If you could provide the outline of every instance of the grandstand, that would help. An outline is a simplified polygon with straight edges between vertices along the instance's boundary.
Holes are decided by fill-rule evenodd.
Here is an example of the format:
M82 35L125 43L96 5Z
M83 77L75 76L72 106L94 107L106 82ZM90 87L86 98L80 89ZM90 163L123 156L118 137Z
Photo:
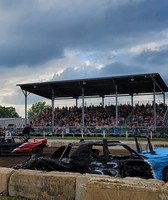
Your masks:
M40 123L46 126L51 126L53 134L56 132L57 125L66 132L68 133L70 128L71 127L67 128L67 126L74 126L73 122L64 120L58 120L58 116L61 111L54 106L54 103L61 99L67 100L70 99L75 99L77 104L73 107L67 108L66 105L63 109L64 113L67 112L69 116L69 112L75 109L78 111L78 116L75 116L79 122L78 124L79 132L87 131L92 133L91 129L87 129L88 126L92 126L93 124L88 123L87 118L88 117L87 112L88 108L84 104L84 100L87 98L102 98L101 106L97 107L99 113L106 112L105 108L108 109L108 115L112 118L111 128L109 123L103 124L103 128L105 126L112 129L113 133L117 134L122 131L120 129L123 125L128 128L131 121L134 117L137 107L134 107L134 96L145 96L149 95L153 97L153 102L150 106L150 123L145 124L149 127L149 125L152 126L152 130L156 130L158 124L162 126L166 126L167 124L168 113L167 108L165 101L165 93L168 92L168 88L164 81L158 73L153 73L151 74L139 74L123 76L108 77L102 78L84 79L70 80L60 81L44 82L36 83L18 84L22 90L25 96L25 117L27 120L27 105L26 107L28 93L32 93L43 97L51 100L51 109L47 119L42 119ZM131 101L130 106L125 106L124 109L128 110L123 119L123 123L120 122L121 118L121 114L120 109L123 107L118 105L118 97L130 97ZM108 106L104 104L106 98L111 97L115 98L115 105L110 105ZM161 104L158 105L156 102L156 95L160 95L163 99ZM79 98L83 102L81 107L78 106ZM161 106L161 114L158 114L158 109L160 110ZM61 119L64 119L66 117L61 115ZM145 109L148 105L143 105ZM138 109L142 109L139 105ZM97 132L100 130L93 130ZM61 121L61 124L57 123L59 122ZM96 127L99 127L96 123ZM93 111L92 115L95 113ZM94 109L94 106L91 108ZM142 113L145 115L145 112ZM48 124L45 122L48 121ZM94 110L96 113L98 112Z

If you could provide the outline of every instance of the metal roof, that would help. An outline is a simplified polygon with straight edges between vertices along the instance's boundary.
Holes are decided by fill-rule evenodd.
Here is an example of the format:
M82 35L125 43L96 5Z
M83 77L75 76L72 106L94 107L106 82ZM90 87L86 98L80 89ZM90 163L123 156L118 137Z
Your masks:
M96 78L81 79L71 80L56 81L46 82L31 83L21 84L16 84L23 90L45 98L52 99L52 89L54 89L54 94L55 98L77 98L82 96L82 87L84 87L84 97L91 97L96 96L100 97L112 95L115 95L116 91L116 85L117 87L117 94L122 95L131 95L146 94L153 93L155 84L155 93L163 93L168 92L168 88L166 84L163 80L159 73L151 73L149 74L139 74L119 76L115 76Z

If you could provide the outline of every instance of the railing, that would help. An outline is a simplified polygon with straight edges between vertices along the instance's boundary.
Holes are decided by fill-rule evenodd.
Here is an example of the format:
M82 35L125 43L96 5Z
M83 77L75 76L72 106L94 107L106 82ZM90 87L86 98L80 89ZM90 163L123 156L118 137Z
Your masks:
M101 136L105 137L112 136L117 136L130 137L135 136L144 137L148 136L153 137L168 137L168 126L157 126L156 129L152 129L152 128L145 126L137 127L129 127L125 125L121 126L119 126L116 132L116 128L115 127L105 126L91 126L85 127L82 131L80 127L70 126L67 128L68 127L63 127L55 128L54 132L53 134L52 129L50 126L46 127L32 127L36 130L35 131L30 133L34 136L39 136L37 135L44 136L51 136L49 135L56 136L63 136L61 137L68 136L81 136L82 133L85 136ZM18 129L17 132L17 134L22 134L22 130L24 129Z

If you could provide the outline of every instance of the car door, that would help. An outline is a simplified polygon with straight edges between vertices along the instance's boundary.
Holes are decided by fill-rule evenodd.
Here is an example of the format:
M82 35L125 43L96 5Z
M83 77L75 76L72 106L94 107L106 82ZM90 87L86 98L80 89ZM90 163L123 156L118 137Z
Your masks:
M0 152L1 156L3 154L8 154L12 152L12 150L19 146L21 144L15 143L13 139L10 140L4 140L4 142L0 144Z
M96 144L92 146L92 156L90 166L89 164L90 173L106 175L118 177L121 177L122 175L122 173L119 160L115 159L112 159L112 157L109 150L108 149L107 145L101 144Z
M4 142L4 143L0 145L1 153L2 154L9 154L14 148L12 144L13 143Z
M120 173L121 177L128 177L126 176L132 177L153 178L151 166L150 165L144 158L139 155L131 148L128 145L119 143L117 145L117 143L114 145L108 146L108 151L110 152L112 161L117 163Z
M135 158L131 159L121 160L121 164L124 174L125 177L132 177L149 178L153 178L152 169L149 163L147 162L143 159L136 159L138 158L134 159Z

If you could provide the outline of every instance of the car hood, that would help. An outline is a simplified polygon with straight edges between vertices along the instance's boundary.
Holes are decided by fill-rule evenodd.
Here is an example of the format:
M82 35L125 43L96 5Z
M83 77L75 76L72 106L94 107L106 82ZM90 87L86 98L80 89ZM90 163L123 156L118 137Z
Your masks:
M140 153L137 153L141 156L144 156L149 159L158 158L159 157L163 157L167 156L168 158L168 148L164 148L158 147L153 149L153 153L150 153L150 150L145 150Z

